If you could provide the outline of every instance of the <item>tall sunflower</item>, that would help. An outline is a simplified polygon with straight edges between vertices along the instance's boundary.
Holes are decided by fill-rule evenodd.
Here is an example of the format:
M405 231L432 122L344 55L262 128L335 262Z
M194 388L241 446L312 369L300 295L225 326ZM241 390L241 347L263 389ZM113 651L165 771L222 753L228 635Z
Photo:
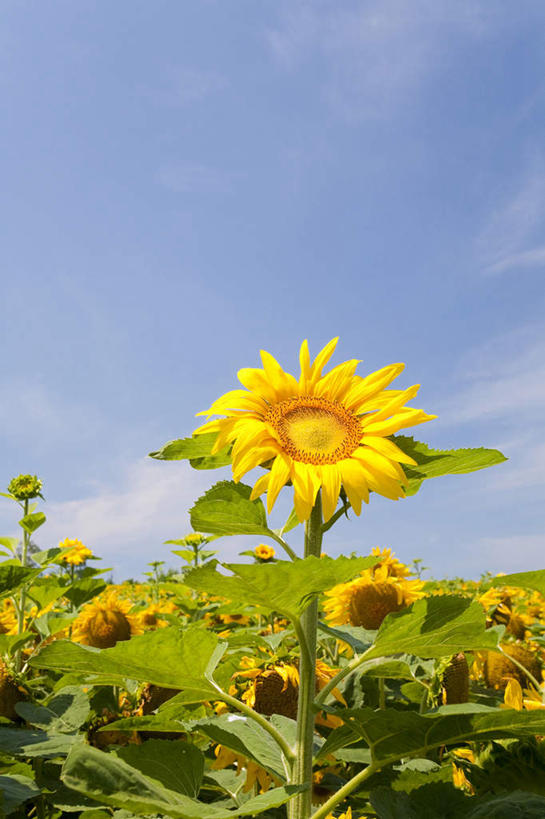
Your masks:
M271 354L261 350L263 369L240 369L237 377L246 390L232 390L216 400L209 409L197 414L206 416L221 415L226 417L209 421L196 430L195 434L218 432L214 452L231 443L233 479L237 482L254 467L266 464L271 468L253 485L252 500L266 491L268 512L272 509L282 487L291 481L294 488L294 504L300 522L309 518L318 490L322 490L324 520L328 520L334 513L342 485L356 514L360 515L362 499L367 504L370 490L394 500L404 497L407 480L400 464L416 464L387 437L403 428L413 426L435 418L423 411L405 406L417 393L419 384L402 391L385 389L403 370L404 364L393 364L364 377L355 375L359 360L350 360L321 375L339 340L335 338L326 345L311 363L307 340L300 345L300 380L284 371Z

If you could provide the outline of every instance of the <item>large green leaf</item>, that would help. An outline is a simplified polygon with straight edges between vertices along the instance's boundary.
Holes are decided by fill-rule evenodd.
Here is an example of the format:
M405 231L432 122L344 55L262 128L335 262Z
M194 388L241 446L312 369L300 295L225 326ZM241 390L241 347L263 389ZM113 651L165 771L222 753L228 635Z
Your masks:
M545 569L497 576L490 582L493 587L509 586L526 588L536 590L545 596Z
M69 787L104 804L128 810L137 815L162 814L172 819L226 819L231 817L259 815L269 809L282 805L301 789L294 787L277 788L251 799L235 810L202 802L164 787L112 754L106 754L88 746L77 747L69 756L63 768L62 780Z
M40 574L41 569L35 569L10 563L5 563L0 565L0 598L11 594L20 587Z
M130 745L116 749L117 756L146 776L157 781L166 788L193 797L197 797L201 787L204 770L204 755L194 744L180 741L174 742L168 740L152 739L141 745Z
M342 557L334 559L328 557L322 558L312 556L298 561L279 561L268 564L224 564L225 568L234 574L228 576L217 571L215 561L192 571L185 578L186 584L198 590L205 591L213 595L220 595L234 602L259 606L271 610L283 613L292 618L302 612L309 603L313 596L326 590L339 583L343 583L352 579L364 569L377 563L375 557L350 558Z
M39 728L56 733L71 733L77 730L85 721L89 715L90 707L88 697L80 687L74 686L67 686L54 695L45 706L20 701L16 706L17 713L27 722Z
M15 775L0 775L0 794L1 798L0 809L0 815L5 816L13 812L21 805L28 800L39 796L40 790L32 779L26 776L13 774Z
M217 437L217 433L206 433L195 437L174 440L167 443L159 450L150 453L150 457L163 460L189 460L193 467L199 469L209 469L221 467L227 465L231 462L229 446L223 448L217 454L212 455L212 449Z
M127 679L150 683L167 688L183 689L186 702L196 702L219 696L209 679L227 644L219 643L217 635L196 626L184 630L176 627L168 627L117 643L114 647L102 650L83 646L67 641L56 641L44 647L29 663L35 667L85 673L120 681Z
M51 758L66 754L74 744L81 741L81 737L63 734L55 734L49 735L45 732L40 730L11 728L0 727L0 750L14 756Z
M102 592L106 587L105 581L101 579L91 577L87 577L76 581L65 590L64 596L77 608L89 601Z
M455 596L439 596L421 599L402 611L388 615L379 629L375 642L365 655L367 659L390 656L403 653L410 654L425 658L435 658L446 657L463 650L479 650L494 649L497 645L501 631L496 628L487 629L484 610L478 602Z
M508 459L498 450L482 448L476 448L449 450L435 450L428 447L425 443L417 441L409 436L395 435L393 439L400 449L415 460L419 466L403 466L405 473L409 479L407 490L408 495L416 494L425 479L454 474L465 474L495 465Z
M200 720L193 726L194 730L200 731L214 741L256 762L268 771L284 781L286 775L282 761L282 756L278 745L267 732L252 720L240 714L229 713Z
M220 481L199 498L190 511L191 524L195 531L221 535L245 534L250 535L269 535L270 531L267 524L267 519L264 505L260 499L250 500L252 488L244 484L231 481Z
M29 534L31 534L44 524L46 520L46 515L42 512L36 512L27 515L19 521L19 525Z
M382 765L410 755L424 755L434 748L445 745L504 738L519 738L545 734L545 713L541 711L518 711L511 709L503 710L465 704L442 707L432 714L422 715L415 712L386 709L375 711L369 708L335 711L349 727L365 739L371 750L374 762Z

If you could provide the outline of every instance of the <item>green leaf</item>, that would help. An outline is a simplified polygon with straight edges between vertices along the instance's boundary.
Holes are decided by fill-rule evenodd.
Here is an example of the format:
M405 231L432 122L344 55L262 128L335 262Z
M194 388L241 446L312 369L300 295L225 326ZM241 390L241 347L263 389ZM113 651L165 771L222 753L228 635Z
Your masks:
M193 729L202 732L213 741L251 759L282 780L285 780L286 776L279 747L269 734L254 721L240 714L229 713L200 720L194 724Z
M426 658L439 658L448 656L464 650L493 650L497 645L500 632L495 628L487 629L484 610L478 602L455 596L440 596L421 599L402 611L388 615L379 629L375 642L366 654L366 659L389 656L404 653Z
M0 749L14 756L51 758L66 754L75 743L81 741L81 737L60 734L49 736L45 731L29 729L5 728L0 726Z
M35 569L14 564L7 564L5 563L0 566L0 598L6 596L10 595L16 590L36 577L40 574L41 569Z
M1 803L0 810L3 816L7 815L13 812L21 805L28 800L39 796L40 790L32 779L26 776L20 775L0 775L0 787Z
M74 733L86 720L90 711L89 699L80 687L74 686L67 686L52 697L46 706L38 705L26 702L19 702L15 707L18 714L27 722L39 728L56 733Z
M13 554L15 553L17 547L19 542L19 538L9 537L0 537L0 545L6 548Z
M148 777L155 780L168 789L193 797L197 797L201 787L204 770L204 755L195 745L181 741L173 742L166 740L152 739L147 741L142 745L131 745L117 749L116 753L118 757Z
M57 579L52 577L43 577L36 580L28 591L28 595L38 606L40 610L46 607L50 604L64 595L67 588L65 584L59 583Z
M31 632L24 632L19 635L0 634L0 655L8 654L10 657L19 649L23 647L28 642L35 639L35 634Z
M482 448L476 448L449 450L435 450L430 448L423 442L416 441L410 436L394 435L393 439L399 448L417 462L418 466L403 467L405 473L409 479L407 490L407 495L414 495L419 489L423 480L436 477L453 474L465 474L495 465L508 459L498 450Z
M491 581L491 585L495 587L508 586L527 588L536 590L545 596L545 570L537 570L504 575L496 577Z
M297 527L300 523L299 519L294 507L284 525L278 533L281 536Z
M377 632L364 629L360 627L348 625L344 625L340 628L333 628L323 622L319 622L318 625L319 630L335 638L346 642L357 654L361 654L368 650L376 638Z
M216 571L216 561L189 572L185 579L186 584L196 589L214 595L220 595L234 602L259 606L268 610L284 613L291 618L300 614L310 602L313 596L322 592L339 583L344 583L358 575L361 570L377 563L375 557L350 558L342 557L334 559L328 557L322 558L312 556L301 560L293 561L278 561L268 564L224 564L225 568L234 573L230 577Z
M150 453L150 457L162 460L189 460L193 467L199 469L207 469L216 468L230 464L231 460L229 453L230 447L225 447L212 456L212 449L217 437L217 433L206 433L192 437L171 441L164 445L160 450Z
M260 499L250 500L252 488L244 484L231 481L220 481L199 498L190 511L191 526L197 531L221 535L251 534L269 535L270 531L267 524L267 519L264 505Z
M511 793L506 793L487 799L484 803L477 806L467 814L467 819L541 819L545 814L545 796L518 790Z
M63 768L62 780L70 788L111 806L128 810L137 815L163 814L171 819L228 819L239 816L256 815L283 804L301 789L294 787L276 788L249 800L236 810L228 810L223 807L201 802L161 786L151 779L112 754L106 754L88 746L79 746L69 755Z
M101 579L90 577L76 581L64 590L64 596L77 608L89 601L102 592L106 587L106 583Z
M431 750L440 746L465 742L505 738L519 738L545 734L545 713L538 711L516 711L512 709L503 710L468 704L444 706L431 714L421 715L413 711L401 711L393 709L374 711L369 708L335 711L345 722L367 742L371 750L374 762L383 765L410 755L424 756Z
M46 515L42 512L38 512L29 514L24 517L19 521L19 525L29 534L31 534L44 524L46 520Z
M223 652L226 644L220 643L216 635L197 626L183 630L176 627L168 627L120 642L111 648L100 650L66 641L56 641L46 646L29 661L34 667L85 673L120 681L130 679L140 682L148 682L167 688L183 689L186 703L203 701L213 696L217 699L219 695L210 680L211 675Z

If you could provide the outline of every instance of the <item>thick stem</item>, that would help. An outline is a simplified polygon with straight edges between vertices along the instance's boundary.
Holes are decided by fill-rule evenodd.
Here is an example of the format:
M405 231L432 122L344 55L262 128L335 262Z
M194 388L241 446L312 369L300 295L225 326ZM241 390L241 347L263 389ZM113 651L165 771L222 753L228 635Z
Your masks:
M299 671L300 678L298 702L296 745L296 755L292 784L307 786L306 790L296 795L288 804L288 819L309 819L312 808L312 769L315 714L313 706L316 690L316 679L315 675L318 611L318 602L315 598L301 616L300 623L304 643L301 648ZM322 511L321 496L319 492L305 530L305 558L311 556L320 556L322 541Z

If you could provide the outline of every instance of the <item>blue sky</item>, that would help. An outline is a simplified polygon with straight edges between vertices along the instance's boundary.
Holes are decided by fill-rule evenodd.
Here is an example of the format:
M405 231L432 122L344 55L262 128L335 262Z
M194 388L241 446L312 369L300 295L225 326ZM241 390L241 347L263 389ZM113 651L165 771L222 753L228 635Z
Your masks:
M195 472L183 463L156 463L145 456L167 440L191 434L196 412L235 384L238 367L257 366L260 347L271 351L287 368L296 368L298 344L307 336L314 352L334 335L342 336L335 360L362 358L361 373L401 360L408 364L399 384L423 384L416 404L439 418L415 432L437 448L482 445L501 448L511 460L489 471L428 482L416 497L396 503L375 498L360 518L338 524L325 547L330 554L390 545L404 561L420 556L436 576L543 568L545 461L545 287L545 63L543 2L392 0L290 2L241 0L91 2L6 0L0 32L0 89L2 96L2 348L0 448L4 484L18 472L38 473L44 481L48 520L37 539L44 548L65 537L78 537L116 568L116 578L140 573L148 560L170 556L162 541L189 532L187 511L195 497L223 474ZM0 503L1 532L14 533L14 512L7 501ZM218 541L229 559L254 541Z

